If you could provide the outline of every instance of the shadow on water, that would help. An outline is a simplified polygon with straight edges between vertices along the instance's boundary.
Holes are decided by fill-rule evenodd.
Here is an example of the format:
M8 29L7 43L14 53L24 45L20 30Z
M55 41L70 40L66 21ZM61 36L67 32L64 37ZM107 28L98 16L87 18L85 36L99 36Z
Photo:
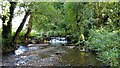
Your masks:
M63 48L68 52L63 56L61 56L61 65L66 66L91 66L89 65L94 66L104 66L106 65L96 59L96 55L90 52L80 52L79 49L73 49Z

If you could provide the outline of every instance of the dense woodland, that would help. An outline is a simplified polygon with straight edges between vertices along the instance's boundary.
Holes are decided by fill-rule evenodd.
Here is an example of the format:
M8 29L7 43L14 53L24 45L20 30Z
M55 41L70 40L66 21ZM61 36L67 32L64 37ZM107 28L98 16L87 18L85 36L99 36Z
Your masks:
M26 45L27 47L28 43L29 45L28 38L34 36L38 39L37 40L43 41L46 38L56 36L56 37L59 36L65 37L68 35L73 35L69 37L69 39L70 41L76 45L74 46L80 45L84 45L86 49L90 49L88 50L93 51L98 55L100 61L101 61L111 66L116 66L120 64L120 3L118 2L33 2L29 3L11 2L2 2L2 4L0 4L2 7L2 14L0 14L0 17L2 21L2 26L0 29L0 33L2 37L0 38L3 52L8 52L13 50L16 48L17 44ZM12 29L12 20L14 16L23 13L23 11L19 10L19 12L15 13L14 11L17 6L19 6L19 8L24 8L25 15L21 23L17 29L16 32L13 32ZM22 30L28 16L30 16L30 18L25 30ZM32 30L34 31L36 32L32 32Z

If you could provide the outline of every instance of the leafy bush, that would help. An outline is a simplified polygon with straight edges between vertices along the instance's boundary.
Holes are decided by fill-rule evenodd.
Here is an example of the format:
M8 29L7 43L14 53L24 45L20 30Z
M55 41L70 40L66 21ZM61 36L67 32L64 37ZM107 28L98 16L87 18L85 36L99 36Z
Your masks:
M118 49L110 49L112 50L104 51L102 52L98 54L98 55L102 62L103 61L105 63L110 64L112 66L117 66L119 63L118 58L117 60L118 56ZM106 60L107 60L107 61L106 62Z
M120 39L120 36L118 36L119 31L116 31L110 32L103 28L101 29L96 30L98 29L91 29L90 32L90 36L87 42L88 42L88 47L89 49L97 51L99 53L97 53L99 58L100 58L106 63L112 66L115 66L119 64L119 61L116 60L118 59L120 54L119 55L120 45L120 41L119 43Z

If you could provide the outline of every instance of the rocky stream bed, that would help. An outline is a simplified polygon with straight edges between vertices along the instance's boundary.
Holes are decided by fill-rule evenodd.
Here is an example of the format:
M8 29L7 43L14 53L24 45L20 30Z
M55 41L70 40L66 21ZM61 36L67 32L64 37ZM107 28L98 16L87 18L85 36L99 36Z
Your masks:
M49 45L41 44L29 44L27 48L28 48L28 51L24 53L19 55L15 55L14 52L12 52L4 56L3 57L2 59L3 63L2 61L3 66L104 66L106 65L96 59L97 57L96 55L90 52L80 52L79 49L75 48L77 49L73 49L73 46L58 46L54 47Z

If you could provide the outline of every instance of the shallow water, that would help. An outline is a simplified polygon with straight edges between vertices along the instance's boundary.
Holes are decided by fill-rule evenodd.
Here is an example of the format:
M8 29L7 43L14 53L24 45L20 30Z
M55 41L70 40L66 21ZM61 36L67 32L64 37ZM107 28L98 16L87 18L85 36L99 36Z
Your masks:
M28 47L29 50L23 54L22 54L18 56L16 56L16 55L12 53L8 55L3 57L3 65L6 66L90 66L88 65L97 66L104 66L106 65L96 59L97 56L94 54L90 52L80 52L79 49L76 48L76 49L67 48L66 46L59 46L55 47L49 46L42 47L44 46L34 46L32 47Z
M64 49L68 52L63 56L61 56L61 65L66 66L90 66L88 65L95 66L102 66L106 65L96 59L97 57L94 53L88 52L79 51L79 49L66 49L68 48Z

